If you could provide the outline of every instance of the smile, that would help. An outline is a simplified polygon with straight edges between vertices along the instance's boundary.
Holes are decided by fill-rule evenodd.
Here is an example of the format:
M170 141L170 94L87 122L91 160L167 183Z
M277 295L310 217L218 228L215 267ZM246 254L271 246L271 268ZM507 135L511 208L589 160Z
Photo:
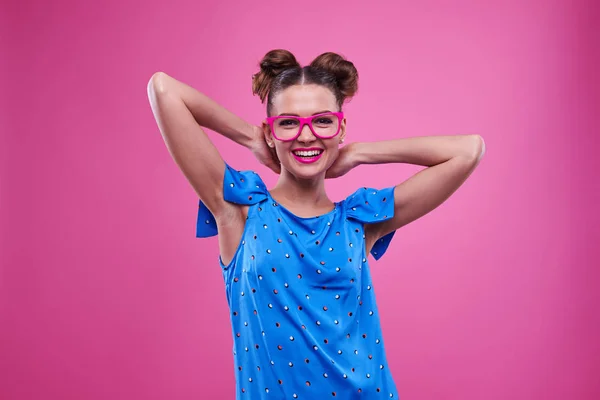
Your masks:
M318 148L311 148L309 149L296 149L291 151L293 155L296 160L302 163L312 163L317 161L321 157L325 150Z

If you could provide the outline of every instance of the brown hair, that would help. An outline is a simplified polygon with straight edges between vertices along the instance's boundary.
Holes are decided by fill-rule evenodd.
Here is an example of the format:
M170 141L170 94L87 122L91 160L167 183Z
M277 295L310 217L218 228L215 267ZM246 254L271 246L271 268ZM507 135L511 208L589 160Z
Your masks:
M258 95L263 103L267 100L267 116L271 116L272 100L275 94L291 86L299 84L316 84L329 88L335 96L340 111L343 103L351 98L358 90L358 72L353 63L347 60L341 55L331 52L324 53L315 58L308 66L301 67L292 53L283 49L276 49L268 52L259 63L260 71L252 76L252 87L253 95Z

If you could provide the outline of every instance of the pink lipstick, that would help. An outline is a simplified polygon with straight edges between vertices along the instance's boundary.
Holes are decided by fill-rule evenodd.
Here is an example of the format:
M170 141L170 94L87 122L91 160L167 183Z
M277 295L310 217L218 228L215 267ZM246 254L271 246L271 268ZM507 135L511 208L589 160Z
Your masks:
M292 154L297 161L304 164L313 163L319 160L324 152L324 149L320 148L312 147L314 148L297 148L292 150Z

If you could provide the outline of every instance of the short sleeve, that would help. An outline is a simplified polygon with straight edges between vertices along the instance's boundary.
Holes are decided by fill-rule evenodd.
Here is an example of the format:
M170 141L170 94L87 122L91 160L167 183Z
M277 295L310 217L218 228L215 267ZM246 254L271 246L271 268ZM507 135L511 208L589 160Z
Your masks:
M394 194L395 186L382 189L362 188L356 191L345 200L345 205L347 218L356 220L366 224L377 223L393 218L394 214ZM377 260L385 253L396 231L392 231L376 241L371 250L373 257Z
M266 186L258 174L253 171L237 171L226 163L223 184L223 195L225 200L232 203L243 205L250 205L258 203L267 198L267 190ZM200 238L214 236L218 234L216 220L210 211L200 199L199 202L196 229L196 237Z

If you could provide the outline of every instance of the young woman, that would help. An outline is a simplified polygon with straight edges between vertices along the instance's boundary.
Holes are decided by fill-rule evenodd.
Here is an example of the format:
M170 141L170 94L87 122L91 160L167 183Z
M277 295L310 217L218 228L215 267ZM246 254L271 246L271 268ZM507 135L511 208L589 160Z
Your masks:
M333 397L345 399L371 399L398 398L398 392L388 366L367 256L370 252L376 260L384 254L396 230L434 209L449 197L472 173L484 153L484 141L477 135L404 138L390 141L351 144L339 148L346 137L346 120L341 105L357 91L358 73L353 64L336 53L325 53L303 68L287 50L272 50L260 61L260 71L253 76L253 93L267 100L267 117L261 126L252 126L196 90L163 73L156 73L149 82L148 93L154 115L169 152L200 198L197 226L197 237L218 236L220 256L232 326L237 393L237 399L323 399ZM359 164L410 163L429 167L394 187L379 189L362 187L340 202L331 201L325 192L325 179L341 176ZM225 162L202 128L206 127L250 149L260 162L280 175L275 187L268 189L256 172L236 170Z

